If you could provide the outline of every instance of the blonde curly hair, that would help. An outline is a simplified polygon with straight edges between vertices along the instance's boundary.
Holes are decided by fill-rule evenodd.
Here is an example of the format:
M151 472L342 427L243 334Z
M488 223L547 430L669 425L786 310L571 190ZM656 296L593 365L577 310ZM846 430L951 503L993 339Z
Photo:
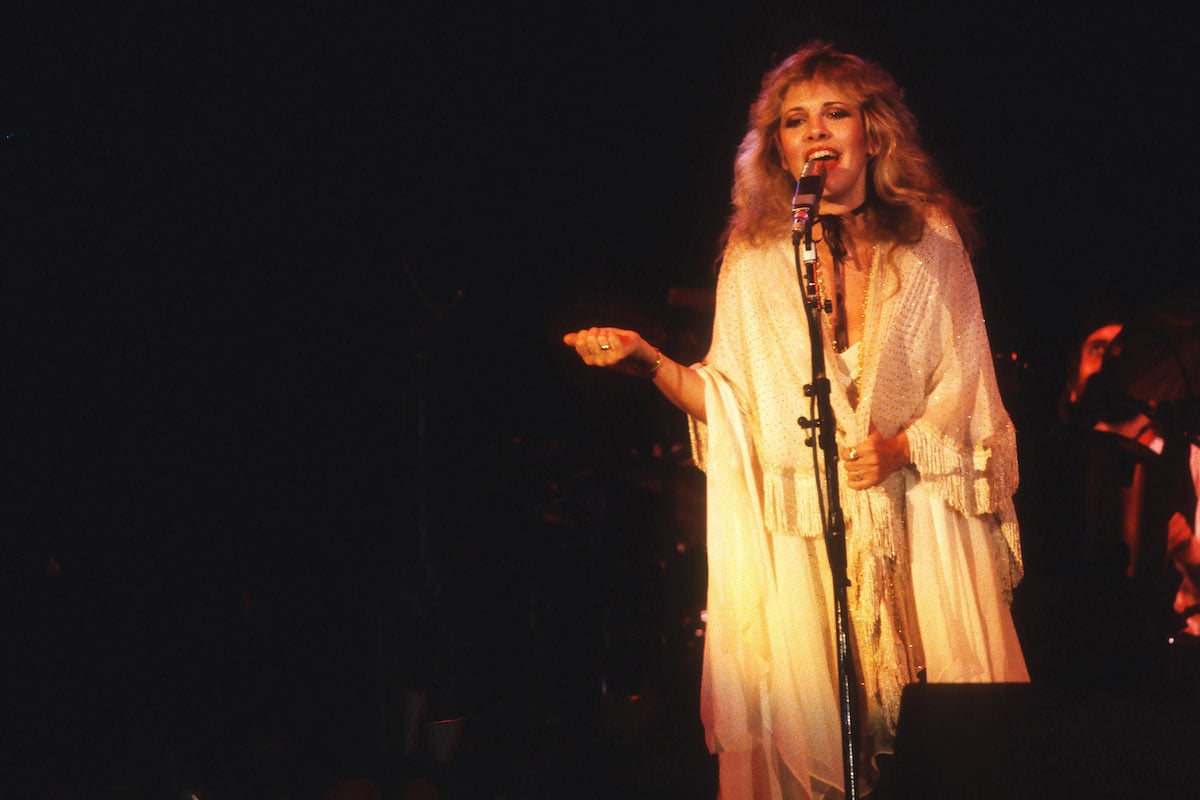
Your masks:
M819 79L849 93L859 103L868 139L876 153L868 164L867 199L861 216L873 238L895 244L919 242L927 217L940 209L956 227L969 254L977 247L979 236L972 213L946 185L940 171L922 145L915 117L903 101L903 91L887 71L867 59L838 50L829 42L813 41L801 47L764 75L758 97L750 108L748 129L737 151L732 192L733 209L722 237L723 246L738 240L755 244L789 234L791 223L791 198L796 184L793 175L783 166L778 144L782 99L790 87L801 82Z

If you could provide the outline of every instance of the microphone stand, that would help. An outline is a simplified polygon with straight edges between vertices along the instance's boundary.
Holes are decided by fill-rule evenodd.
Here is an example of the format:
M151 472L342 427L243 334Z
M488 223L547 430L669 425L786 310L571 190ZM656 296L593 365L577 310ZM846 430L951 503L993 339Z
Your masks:
M812 224L816 217L814 204L809 208L794 208L795 222L793 237L797 272L805 291L805 302L811 346L812 383L804 386L805 397L815 398L815 420L802 416L797 420L800 427L816 432L805 440L809 447L821 446L824 456L824 475L829 508L824 510L825 542L833 579L835 634L839 679L840 721L842 729L845 793L846 800L858 800L858 726L855 688L857 681L851 646L851 626L848 597L848 566L844 518L839 496L835 415L830 402L831 383L827 375L819 313L833 310L828 300L822 305L817 293L815 275L816 253L812 237Z

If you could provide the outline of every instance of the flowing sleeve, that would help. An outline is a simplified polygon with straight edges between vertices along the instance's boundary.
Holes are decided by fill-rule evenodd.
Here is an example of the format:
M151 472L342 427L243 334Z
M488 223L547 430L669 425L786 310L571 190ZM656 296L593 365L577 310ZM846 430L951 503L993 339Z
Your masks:
M701 714L711 752L751 749L762 724L760 713L766 695L770 660L766 636L765 593L771 582L759 501L760 491L757 463L745 403L736 388L745 369L742 320L747 292L737 284L748 276L742 258L728 254L718 282L712 341L708 354L697 367L704 381L707 422L688 417L694 463L707 475L707 622L701 692Z
M747 310L744 306L747 297L754 296L739 286L747 277L746 251L734 247L725 256L717 282L712 335L709 350L702 362L695 365L706 379L706 398L712 396L713 380L720 375L729 393L729 401L745 417L745 400L741 399L734 388L737 384L736 376L744 375L747 369L745 358L746 349L742 344L743 330L742 319ZM688 423L694 464L703 471L708 473L709 425L693 417L688 417Z
M707 619L701 690L701 718L705 726L711 752L750 749L758 732L770 668L770 648L767 640L766 593L772 582L758 496L754 454L729 384L716 372L705 372L709 421L715 432L708 453L708 510L706 547L708 556Z

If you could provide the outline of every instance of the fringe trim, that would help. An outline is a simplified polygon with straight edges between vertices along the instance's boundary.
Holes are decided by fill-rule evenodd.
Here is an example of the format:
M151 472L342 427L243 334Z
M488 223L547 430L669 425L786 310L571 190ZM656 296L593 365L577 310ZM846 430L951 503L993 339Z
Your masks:
M1003 553L996 552L998 574L1004 577L1004 598L1011 604L1013 588L1023 579L1024 569L1019 526L1012 498L1019 485L1015 429L1009 424L977 446L965 449L955 441L930 430L919 420L907 429L912 462L919 472L922 480L947 501L949 505L965 514L974 516L994 514L999 525L1000 535L1006 545Z
M805 538L822 538L825 533L822 523L822 508L818 488L811 472L800 473L794 468L766 469L763 475L764 512L764 523L770 532L777 535L799 536Z
M907 639L903 595L907 590L908 563L903 503L905 475L898 471L882 486L859 492L846 491L843 507L847 512L847 549L850 613L855 626L864 686L869 696L881 713L875 724L884 726L891 736L895 734L904 686L916 679L917 667L905 643Z
M1013 591L1023 578L1024 574L1023 555L1020 539L1020 530L1013 502L1011 497L1002 504L997 514L1000 524L1001 535L1006 545L1003 552L997 555L997 575L1008 576L1004 588L1004 600L1011 605L1013 598Z
M954 508L970 516L999 512L1011 499L1019 485L1015 431L1010 424L976 446L964 448L956 441L928 428L919 420L907 429L911 458L923 481L946 500Z
M884 485L865 491L847 490L843 464L841 503L847 523L846 538L850 612L855 631L862 681L873 708L871 725L895 736L903 687L916 680L918 664L909 647L903 597L908 590L908 564L903 503L905 475L897 471ZM769 469L764 476L764 522L773 534L799 536L810 539L823 538L822 516L810 471L798 475L796 469Z

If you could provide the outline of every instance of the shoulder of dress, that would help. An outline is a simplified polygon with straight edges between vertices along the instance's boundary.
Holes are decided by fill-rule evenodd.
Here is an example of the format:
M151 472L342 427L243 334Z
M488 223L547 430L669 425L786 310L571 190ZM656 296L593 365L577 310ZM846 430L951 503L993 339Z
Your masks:
M776 267L782 264L788 263L790 242L774 241L763 243L754 243L742 241L729 243L722 255L719 277L729 281L732 276L740 276L739 279L747 279L765 272L764 267Z
M913 245L901 248L899 255L903 272L923 272L933 277L962 274L974 270L957 229L947 215L939 210L933 210L927 215L925 230L920 241Z
M785 249L790 247L790 242L784 239L774 239L763 242L756 242L743 239L738 239L729 241L723 253L723 262L737 262L749 260L768 258L778 258Z

